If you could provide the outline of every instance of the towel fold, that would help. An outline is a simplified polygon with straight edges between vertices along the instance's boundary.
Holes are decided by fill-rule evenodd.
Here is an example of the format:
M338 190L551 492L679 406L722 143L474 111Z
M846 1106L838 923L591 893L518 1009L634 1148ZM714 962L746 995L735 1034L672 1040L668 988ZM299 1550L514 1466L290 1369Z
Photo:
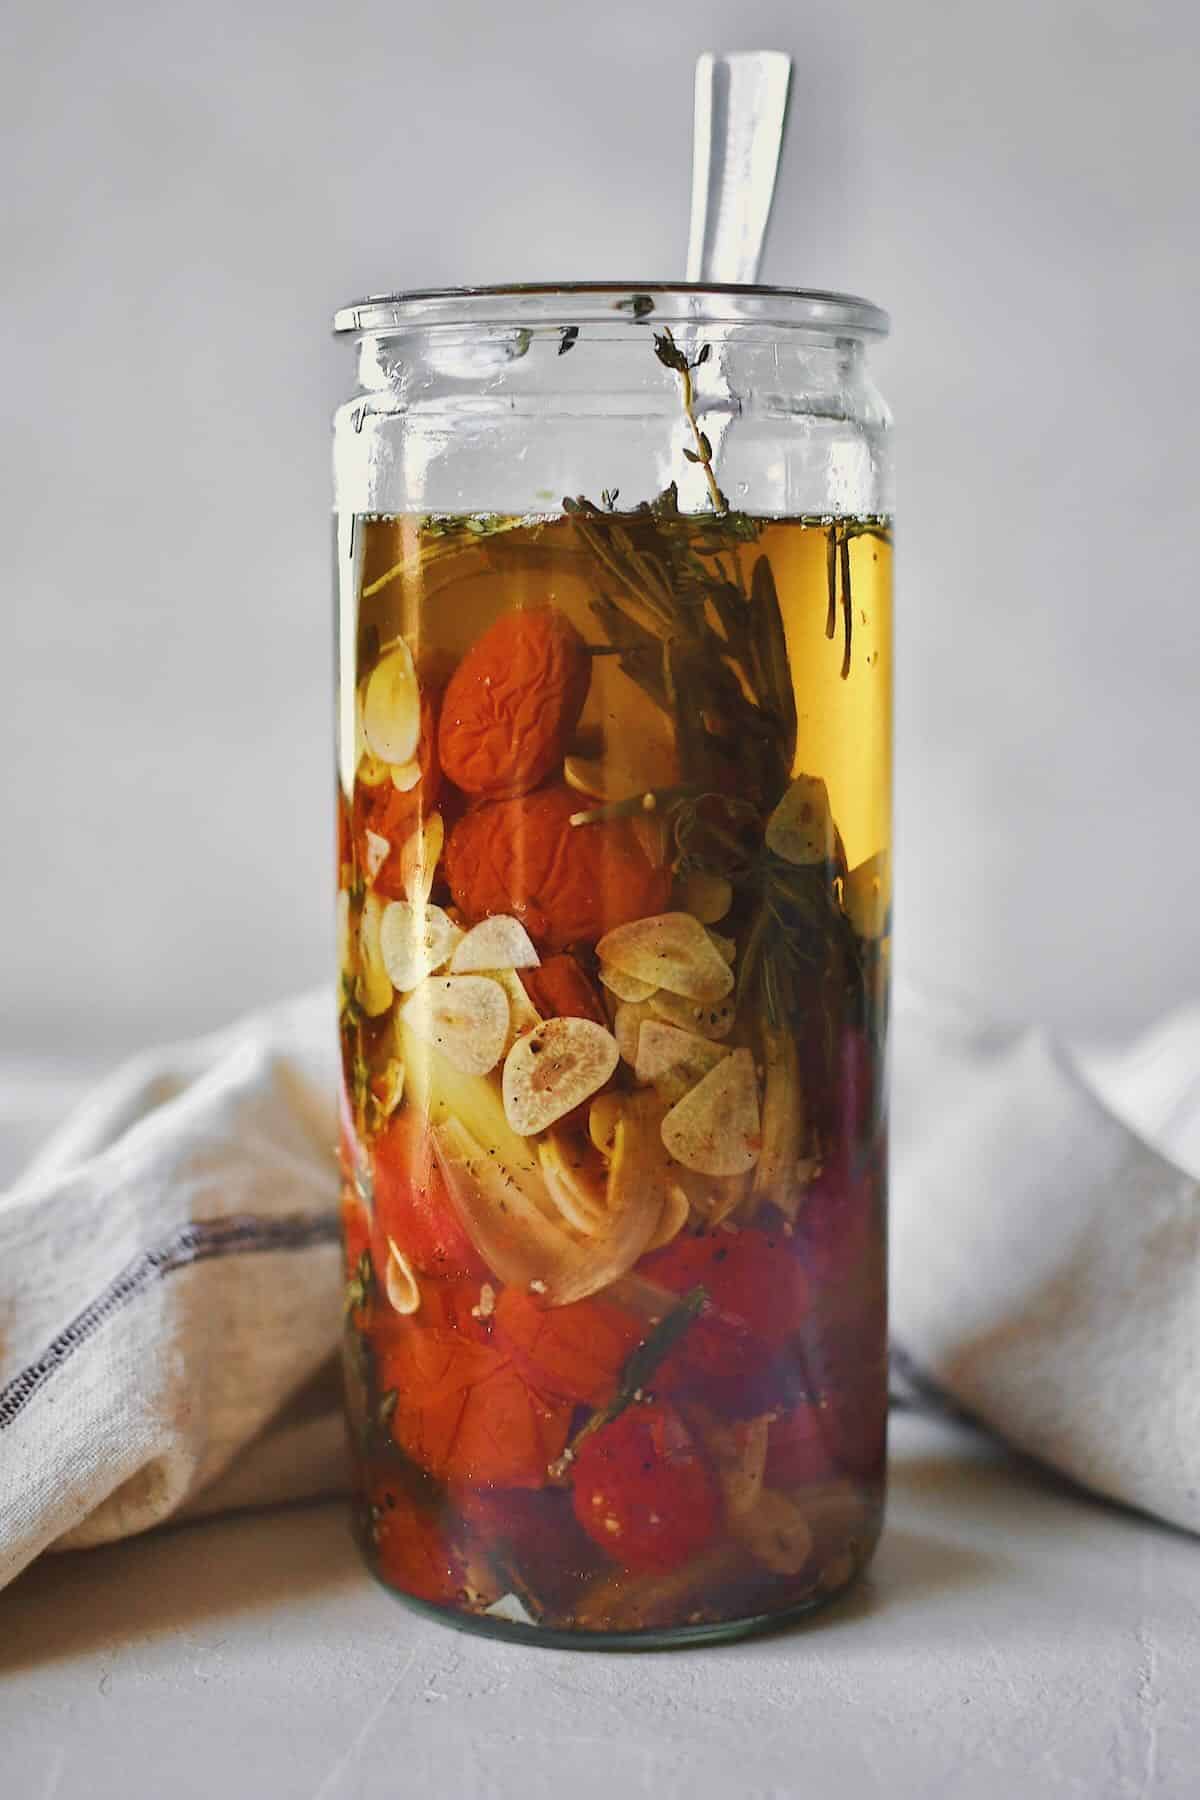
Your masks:
M48 1547L79 1547L129 1535L176 1516L337 1491L344 1482L335 1360L340 1326L335 1093L336 1040L331 997L323 992L252 1017L227 1032L135 1059L80 1104L0 1202L0 1586ZM893 1332L904 1366L1016 1445L1101 1493L1200 1532L1200 1011L1181 1015L1127 1053L1077 1062L1038 1034L997 1031L923 995L901 994L897 1009L892 1248Z

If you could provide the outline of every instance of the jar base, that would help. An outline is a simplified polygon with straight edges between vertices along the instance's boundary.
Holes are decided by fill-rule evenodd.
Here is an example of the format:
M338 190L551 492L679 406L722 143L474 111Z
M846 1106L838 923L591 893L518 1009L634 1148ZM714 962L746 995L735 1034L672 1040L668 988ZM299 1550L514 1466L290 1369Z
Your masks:
M397 1602L420 1615L460 1632L536 1648L599 1652L660 1651L731 1642L787 1629L838 1602L857 1586L870 1563L875 1544L842 1584L819 1590L779 1611L701 1623L613 1631L557 1628L518 1622L483 1613L474 1613L421 1600L385 1582L367 1562L368 1572L380 1588Z

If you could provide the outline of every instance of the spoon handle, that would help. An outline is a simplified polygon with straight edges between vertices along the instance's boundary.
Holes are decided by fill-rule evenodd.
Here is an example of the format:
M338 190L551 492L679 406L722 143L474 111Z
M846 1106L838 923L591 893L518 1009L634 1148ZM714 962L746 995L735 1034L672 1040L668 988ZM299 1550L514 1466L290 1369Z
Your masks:
M792 59L782 52L762 51L717 55L706 51L696 61L692 204L686 277L689 282L751 284L756 280L771 209L787 113Z

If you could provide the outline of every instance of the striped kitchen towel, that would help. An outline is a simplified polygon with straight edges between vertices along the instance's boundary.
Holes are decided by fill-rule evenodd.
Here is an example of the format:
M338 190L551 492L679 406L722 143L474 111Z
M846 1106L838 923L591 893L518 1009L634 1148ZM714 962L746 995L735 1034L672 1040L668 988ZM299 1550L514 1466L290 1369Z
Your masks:
M137 1059L84 1101L0 1203L0 1586L46 1548L99 1544L183 1515L338 1491L345 1485L336 1365L341 1306L336 1211L336 1033L331 994L321 993L253 1017L226 1033ZM892 1246L893 1334L898 1360L921 1393L941 1396L1017 1445L1098 1492L1200 1532L1200 1010L1182 1014L1123 1054L1073 1059L1040 1034L982 1025L963 1009L902 988L896 1008Z

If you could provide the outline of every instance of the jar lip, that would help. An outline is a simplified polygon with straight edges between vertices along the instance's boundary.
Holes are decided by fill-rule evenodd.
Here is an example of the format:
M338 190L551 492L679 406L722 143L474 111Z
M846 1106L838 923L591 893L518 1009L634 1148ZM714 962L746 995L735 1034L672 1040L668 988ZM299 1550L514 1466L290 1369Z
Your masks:
M335 334L372 334L407 328L560 325L614 322L613 315L625 313L631 322L741 324L815 330L832 335L885 337L891 327L888 313L862 297L831 291L773 286L650 281L533 283L418 289L365 297L337 310L332 324Z

